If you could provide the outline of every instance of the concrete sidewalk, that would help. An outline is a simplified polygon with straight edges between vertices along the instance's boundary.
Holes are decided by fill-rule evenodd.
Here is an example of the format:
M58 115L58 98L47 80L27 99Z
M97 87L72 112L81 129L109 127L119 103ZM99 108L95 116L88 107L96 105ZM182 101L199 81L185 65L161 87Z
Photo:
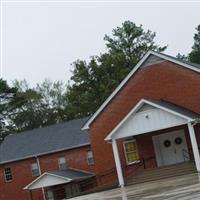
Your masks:
M124 189L118 188L102 192L86 195L74 198L71 199L76 200L127 200L131 199L138 200L189 200L195 200L200 199L200 179L197 173L193 174L192 174L170 178L144 183L139 184L135 185L131 185L123 188Z

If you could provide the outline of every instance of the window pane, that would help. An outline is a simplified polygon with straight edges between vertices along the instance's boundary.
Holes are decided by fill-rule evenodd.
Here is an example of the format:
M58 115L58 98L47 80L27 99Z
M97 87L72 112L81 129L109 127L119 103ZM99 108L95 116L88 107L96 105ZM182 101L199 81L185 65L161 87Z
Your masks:
M88 151L87 154L87 159L88 165L93 164L94 164L93 153L92 151Z
M60 157L59 159L58 157L58 161L59 169L61 169L62 170L66 168L66 162L65 157Z
M127 159L129 163L133 162L139 159L137 152L133 152L131 153L127 153Z
M136 142L134 141L130 141L132 142L129 142L125 144L126 152L136 151Z
M133 141L129 141L124 143L125 151L127 162L128 163L133 163L135 161L139 160L139 154L138 154L136 141L135 140Z
M53 191L49 190L47 192L47 200L54 200Z
M12 181L12 175L11 168L5 168L4 171L5 181L7 182Z
M65 157L60 157L59 160L60 165L61 163L65 163Z
M37 163L32 163L31 166L32 169L38 169L38 167Z
M39 176L40 175L39 172L39 168L37 163L32 163L31 166L32 176Z

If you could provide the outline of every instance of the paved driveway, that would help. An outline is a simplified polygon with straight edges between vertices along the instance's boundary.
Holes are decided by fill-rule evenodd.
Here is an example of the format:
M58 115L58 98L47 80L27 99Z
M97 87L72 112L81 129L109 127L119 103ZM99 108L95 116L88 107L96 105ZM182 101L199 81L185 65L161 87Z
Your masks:
M127 200L131 199L138 200L200 200L200 179L198 175L199 174L190 174L188 175L180 176L146 183L128 186L123 188L123 189L118 188L111 190L106 191L73 198L73 200Z

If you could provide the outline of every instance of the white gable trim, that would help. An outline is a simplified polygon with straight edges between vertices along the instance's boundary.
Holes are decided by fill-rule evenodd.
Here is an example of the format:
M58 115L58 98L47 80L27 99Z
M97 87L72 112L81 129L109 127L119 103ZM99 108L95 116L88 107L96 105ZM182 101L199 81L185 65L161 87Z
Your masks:
M57 175L47 172L44 173L29 184L23 188L25 189L23 190L27 190L27 189L31 190L32 186L37 182L41 180L44 176L50 176L54 177L59 178L62 180L65 180L67 182L65 183L73 181L72 180L72 179Z
M133 69L125 78L113 92L104 102L99 108L93 115L86 123L83 127L82 130L88 130L90 127L90 125L99 114L106 106L111 100L125 84L130 78L144 62L149 56L150 55L154 55L177 64L194 71L199 72L200 72L200 69L199 69L188 64L186 64L175 59L171 58L168 57L159 53L154 52L152 51L148 51L145 55L138 63Z
M167 108L156 104L144 99L141 99L123 119L123 120L120 121L115 127L108 135L105 139L106 140L111 140L113 135L114 135L121 126L126 122L129 117L135 113L140 109L142 105L147 104L151 105L152 106L160 109L170 113L179 117L185 119L189 122L193 121L194 119L191 118L179 113Z

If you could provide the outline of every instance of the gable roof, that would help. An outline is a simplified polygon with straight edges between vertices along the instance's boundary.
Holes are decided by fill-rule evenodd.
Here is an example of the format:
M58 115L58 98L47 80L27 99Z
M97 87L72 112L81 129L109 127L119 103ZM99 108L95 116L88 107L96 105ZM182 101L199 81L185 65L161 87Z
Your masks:
M37 156L69 149L87 145L89 145L89 140L87 131L82 131L81 128L88 119L88 118L77 119L66 122L61 123L42 128L39 128L27 131L17 134L7 136L1 144L0 147L0 164L13 161L24 159L31 157Z
M92 177L96 174L90 172L84 171L78 169L70 168L66 168L68 169L50 171L46 172L45 172L33 181L27 185L24 189L29 189L29 190L43 187L47 187L63 183L68 183L72 181L78 181L87 179ZM46 183L43 181L42 180L47 176L54 178L54 177L58 179L55 181L50 181L52 182L47 181ZM36 185L37 183L37 187ZM61 180L58 180L59 179Z
M73 180L79 180L91 177L95 175L94 173L89 172L77 169L72 168L68 168L63 170L58 170L47 172L50 174L56 175L58 176L67 178Z
M126 83L132 76L144 63L151 55L156 56L164 60L167 60L179 65L188 69L192 70L196 72L200 72L200 65L198 64L197 64L182 60L176 58L165 54L152 51L148 51L145 55L138 63L130 72L118 86L112 93L104 102L99 108L92 116L84 125L81 130L85 130L89 129L90 125L96 118L107 105L112 99ZM152 62L151 64L153 64Z
M114 135L117 130L130 118L130 116L137 112L144 104L147 104L156 108L158 108L165 111L177 116L186 120L189 122L194 122L192 121L200 120L200 114L196 113L185 108L172 103L164 100L145 99L141 99L131 110L114 128L108 135L105 139L106 140L111 140L113 135Z

